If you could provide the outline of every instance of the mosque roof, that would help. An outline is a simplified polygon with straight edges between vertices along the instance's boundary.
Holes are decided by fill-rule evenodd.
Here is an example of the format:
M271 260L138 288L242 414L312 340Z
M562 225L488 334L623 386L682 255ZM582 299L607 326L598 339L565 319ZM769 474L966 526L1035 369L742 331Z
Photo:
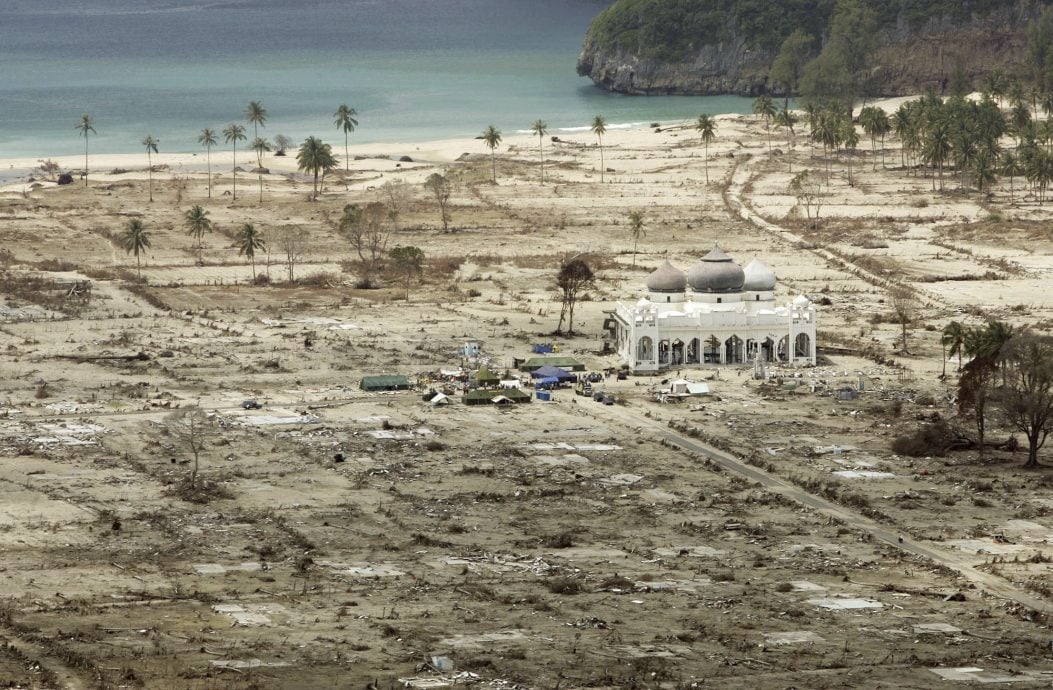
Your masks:
M687 278L684 272L676 268L667 260L664 264L650 274L646 282L647 289L651 292L682 292L686 289L687 283Z
M688 272L687 280L695 292L709 293L732 293L741 291L745 280L744 270L734 262L719 246L716 246L705 256Z
M775 289L776 281L775 274L763 263L757 259L753 259L744 269L745 282L744 280L743 290L759 292L764 291L771 291Z

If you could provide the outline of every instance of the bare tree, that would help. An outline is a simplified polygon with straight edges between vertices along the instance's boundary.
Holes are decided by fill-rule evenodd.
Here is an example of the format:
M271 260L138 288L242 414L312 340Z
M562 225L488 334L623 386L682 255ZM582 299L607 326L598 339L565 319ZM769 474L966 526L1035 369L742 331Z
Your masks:
M794 176L789 185L789 190L797 199L798 206L803 206L810 226L818 229L820 213L824 198L821 178L811 171L805 170Z
M595 276L591 268L585 259L578 257L565 257L562 262L556 278L556 286L560 293L562 305L559 323L556 330L557 335L561 333L565 320L568 324L566 335L571 338L574 333L574 312L575 306L580 297L581 291L595 285Z
M381 186L380 190L382 197L386 203L388 208L388 214L394 229L398 229L398 218L408 204L410 197L410 192L409 187L402 179L390 179Z
M1043 446L1048 435L1053 429L1053 336L1025 335L1013 336L1002 349L1000 356L1005 383L997 392L999 405L1008 423L1028 438L1028 459L1024 467L1032 468L1038 466L1038 452Z
M208 441L215 433L215 427L212 421L202 409L196 406L192 406L179 409L168 416L165 422L165 427L170 435L182 446L192 454L192 464L189 484L191 488L196 488L200 456L208 447Z
M905 287L895 287L890 291L891 304L896 321L902 328L902 352L909 355L907 340L908 334L908 327L915 321L917 314L917 299L914 293Z
M371 202L364 207L360 207L356 204L346 205L337 230L354 248L368 276L373 275L385 253L390 236L388 221L390 217L390 210L383 202Z
M284 256L288 277L290 283L295 281L295 265L302 260L307 248L309 238L308 229L296 226L282 226L275 233L274 242Z
M437 173L433 173L425 180L424 185L434 196L439 206L441 219L443 226L443 232L449 232L449 224L450 218L449 203L453 188L453 183L449 175Z

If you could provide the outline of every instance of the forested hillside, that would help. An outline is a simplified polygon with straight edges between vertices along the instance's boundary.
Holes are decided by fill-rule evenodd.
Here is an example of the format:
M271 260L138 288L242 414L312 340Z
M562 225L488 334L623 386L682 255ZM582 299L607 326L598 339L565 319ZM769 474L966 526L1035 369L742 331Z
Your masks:
M1024 58L1027 26L1047 3L1036 0L730 0L618 0L595 18L587 33L578 70L606 88L629 93L728 93L857 91L868 94L893 94L944 88L953 77L979 83L990 70L1014 71Z

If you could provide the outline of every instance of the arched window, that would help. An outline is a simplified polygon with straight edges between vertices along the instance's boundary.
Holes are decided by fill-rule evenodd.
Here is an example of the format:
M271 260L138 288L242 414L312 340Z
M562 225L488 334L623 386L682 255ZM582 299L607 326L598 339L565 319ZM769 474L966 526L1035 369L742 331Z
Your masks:
M654 360L654 347L653 340L648 336L644 336L638 341L637 352L637 360L643 362L650 362Z

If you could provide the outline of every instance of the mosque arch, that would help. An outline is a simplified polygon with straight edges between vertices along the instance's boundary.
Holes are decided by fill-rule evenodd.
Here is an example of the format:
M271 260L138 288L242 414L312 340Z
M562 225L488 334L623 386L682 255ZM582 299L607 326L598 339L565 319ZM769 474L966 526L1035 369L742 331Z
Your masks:
M683 340L676 338L671 342L671 358L670 363L673 365L680 365L684 363L685 359L685 344Z
M744 342L738 335L731 335L724 343L725 353L724 362L730 364L735 364L744 362Z
M808 333L799 333L795 339L794 356L799 357L810 358L811 354L811 339Z
M785 362L789 360L789 335L781 337L777 343L776 354L774 361L781 362Z
M647 336L644 336L639 339L637 346L637 361L649 362L654 360L654 343L651 337Z

